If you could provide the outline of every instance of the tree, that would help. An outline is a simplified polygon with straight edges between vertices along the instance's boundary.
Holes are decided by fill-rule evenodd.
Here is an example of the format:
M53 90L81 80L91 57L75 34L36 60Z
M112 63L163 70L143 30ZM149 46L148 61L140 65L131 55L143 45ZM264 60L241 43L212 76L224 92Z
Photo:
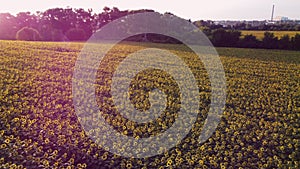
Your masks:
M257 40L256 36L250 35L244 35L246 36L242 39L241 40L239 44L239 47L250 48L258 48L260 46L260 42L261 41Z
M32 14L29 12L21 12L16 15L16 20L18 27L18 28L29 27L37 29L38 23L38 17L36 15Z
M0 13L0 39L10 40L14 40L16 36L16 32L18 31L16 19L14 16L8 13Z
M282 37L281 38L278 42L278 45L279 49L290 49L290 37L287 35L285 35Z
M83 29L86 37L90 37L92 35L93 31L93 23L94 17L91 12L92 12L92 10L86 11L84 9L80 8L75 10L76 16L76 23L75 28L78 28Z
M224 46L226 42L225 41L226 31L223 29L218 29L212 32L212 43L216 46Z
M74 41L82 41L87 39L86 36L86 34L84 30L80 28L72 28L66 32L66 36L69 40Z
M229 34L228 38L229 46L233 47L237 46L240 39L241 33L240 31L234 30L229 30L228 33L229 33L228 36Z
M278 48L278 38L274 36L274 33L268 32L268 31L264 33L263 44L262 44L264 48L270 49L274 49Z
M70 29L76 26L76 14L73 10L72 8L62 9L64 8L52 8L54 9L49 9L42 13L42 17L41 19L42 21L41 26L46 25L52 29L55 29L60 30L64 33Z
M240 38L241 34L241 32L232 30L228 31L227 31L223 29L217 29L212 32L212 43L217 46L228 47L232 47L237 46L237 44Z
M25 27L21 29L17 32L16 37L17 40L34 41L38 41L41 40L41 37L39 33L36 29L27 27Z
M300 50L300 34L297 33L295 36L295 37L292 38L291 42L294 50Z

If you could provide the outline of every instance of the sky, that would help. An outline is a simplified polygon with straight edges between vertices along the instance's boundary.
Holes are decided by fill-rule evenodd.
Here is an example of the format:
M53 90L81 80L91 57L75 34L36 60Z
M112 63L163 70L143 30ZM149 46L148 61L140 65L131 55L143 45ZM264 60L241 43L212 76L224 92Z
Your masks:
M92 8L94 12L99 13L103 11L102 9L106 6L111 7L117 7L121 10L148 9L152 9L158 12L164 13L165 12L170 12L184 19L191 19L192 21L204 19L205 20L269 20L271 17L271 13L272 5L275 4L275 12L274 16L285 16L291 19L300 19L300 0L0 0L0 13L7 12L15 15L19 12L23 12L28 11L34 13L37 11L44 11L50 8L60 7L64 8L68 6L74 8L82 8L87 9Z

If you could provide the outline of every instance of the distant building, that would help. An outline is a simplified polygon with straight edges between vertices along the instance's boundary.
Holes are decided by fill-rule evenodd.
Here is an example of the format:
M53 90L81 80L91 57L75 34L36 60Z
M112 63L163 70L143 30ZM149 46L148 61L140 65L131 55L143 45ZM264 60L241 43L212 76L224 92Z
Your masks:
M288 17L282 16L278 16L273 20L278 21L289 21L290 19Z

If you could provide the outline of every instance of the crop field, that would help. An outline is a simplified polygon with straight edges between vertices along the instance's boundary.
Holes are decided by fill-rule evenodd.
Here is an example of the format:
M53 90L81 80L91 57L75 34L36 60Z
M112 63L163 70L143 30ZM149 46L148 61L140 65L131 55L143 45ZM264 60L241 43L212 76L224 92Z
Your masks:
M210 83L202 63L194 57L193 53L181 45L169 45L126 43L120 44L108 54L107 64L99 68L95 84L96 90L98 107L103 111L106 121L116 129L121 134L136 138L154 136L170 127L176 120L176 112L180 106L180 97L178 97L178 86L174 84L174 80L168 73L158 70L145 71L138 74L132 81L130 91L132 103L137 109L146 110L149 106L149 93L143 91L158 88L167 94L168 110L154 121L144 124L136 124L121 116L113 107L110 93L111 76L114 70L114 64L128 54L146 47L157 47L166 49L182 57L192 71L199 86L200 106L197 119L189 133L181 142L169 150L153 157L141 158L128 158L110 153L107 148L99 145L89 138L79 122L74 109L72 90L72 78L76 60L84 44L80 43L0 41L0 168L167 168L299 168L300 150L299 151L300 130L300 52L292 51L253 49L217 48L226 76L227 89L226 106L220 122L216 130L210 138L202 144L198 143L198 138L209 109L210 97Z
M295 36L297 33L300 34L300 31L267 31L275 34L274 35L276 38L277 36L279 40L282 36L286 35L289 35L290 38ZM251 31L245 30L243 30L242 32L241 30L242 36L249 35L251 35L252 33L252 35L257 37L257 39L262 40L264 36L265 31L255 31L249 30Z

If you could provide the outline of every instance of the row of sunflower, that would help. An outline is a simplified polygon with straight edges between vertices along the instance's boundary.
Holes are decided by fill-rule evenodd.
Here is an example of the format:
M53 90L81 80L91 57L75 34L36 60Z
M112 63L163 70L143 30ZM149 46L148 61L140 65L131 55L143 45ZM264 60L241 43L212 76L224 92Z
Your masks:
M94 131L84 131L79 121L92 119L79 119L74 109L72 91L72 75L77 57L84 44L78 43L20 42L0 41L0 168L170 168L299 168L299 124L300 109L299 76L300 64L287 62L270 57L260 61L259 56L250 58L246 57L235 57L233 53L227 56L221 55L221 60L224 66L227 82L227 93L226 106L220 122L216 130L210 138L201 145L198 140L209 110L210 98L210 84L207 74L201 62L186 47L178 45L167 45L147 44L151 47L162 47L182 57L191 69L199 86L200 107L197 119L188 135L176 146L153 157L141 158L127 158L111 153L108 147L103 147L97 144L87 136L87 132L94 133L101 133L105 126L95 126ZM95 84L83 84L96 87L97 103L107 123L120 133L129 137L141 138L154 137L170 128L178 116L178 112L181 107L181 96L179 87L174 79L166 72L155 69L139 72L130 83L129 95L131 102L135 108L142 111L147 110L151 107L150 92L157 87L166 94L166 109L156 120L141 124L129 120L122 116L118 110L126 111L127 107L115 107L110 91L113 72L125 55L149 46L132 43L125 43L118 46L111 51L103 61L104 65L99 67ZM126 74L118 80L126 80ZM86 105L91 103L82 99ZM135 151L147 151L142 148ZM288 57L289 53L281 52Z

